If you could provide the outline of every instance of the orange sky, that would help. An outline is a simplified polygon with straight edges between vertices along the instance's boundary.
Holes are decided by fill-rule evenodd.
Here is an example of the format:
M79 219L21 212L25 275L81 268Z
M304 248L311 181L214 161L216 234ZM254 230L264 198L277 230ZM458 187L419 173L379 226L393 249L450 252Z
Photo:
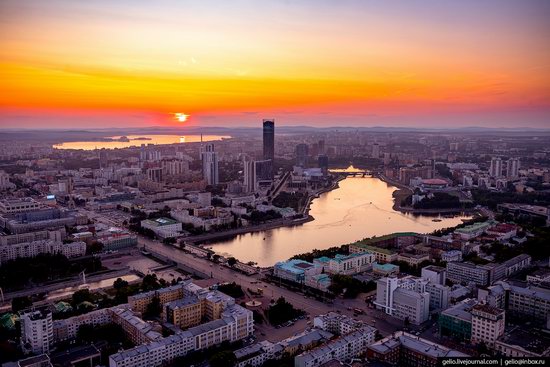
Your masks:
M264 115L275 116L280 123L317 125L468 126L550 126L550 95L549 2L522 0L496 1L416 1L388 2L344 1L337 4L329 1L201 2L171 1L68 1L8 0L0 3L0 77L2 88L0 99L1 127L137 126L177 124L171 113L180 112L192 115L187 123L223 126L256 123Z

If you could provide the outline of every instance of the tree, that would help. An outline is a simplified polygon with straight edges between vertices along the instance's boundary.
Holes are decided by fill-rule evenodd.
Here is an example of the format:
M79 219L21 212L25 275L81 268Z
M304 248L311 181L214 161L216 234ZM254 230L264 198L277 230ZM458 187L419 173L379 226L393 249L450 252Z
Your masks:
M237 262L236 258L232 257L229 257L227 260L227 264L232 267L233 266L237 263Z
M80 304L84 302L94 302L94 298L92 293L87 289L83 289L77 291L73 293L72 298L72 302L73 307L77 307Z
M141 287L143 291L147 291L159 289L161 287L158 281L156 274L148 274L143 278Z
M128 286L129 283L126 281L120 278L118 278L114 281L113 286L115 290L119 290Z
M151 303L148 304L144 313L144 318L149 319L156 318L154 317L159 317L162 311L162 305L158 296L154 296L156 297L153 297Z
M209 363L211 367L231 367L235 366L237 360L233 352L228 350L224 350L214 354L209 360Z

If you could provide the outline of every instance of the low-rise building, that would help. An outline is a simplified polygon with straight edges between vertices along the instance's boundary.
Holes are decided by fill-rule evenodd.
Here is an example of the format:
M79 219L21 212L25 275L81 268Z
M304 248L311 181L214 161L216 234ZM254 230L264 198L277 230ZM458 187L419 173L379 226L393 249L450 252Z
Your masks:
M422 262L429 261L431 257L427 254L419 254L403 253L399 253L397 257L397 261L401 261L405 262L409 265L415 267L422 263Z
M158 237L163 238L177 237L182 230L182 225L181 223L169 218L157 218L152 220L148 219L141 221L141 227L152 230Z
M476 344L482 343L490 348L494 348L495 342L498 338L504 334L505 324L505 311L487 304L477 304L471 309L472 319L472 330L471 343Z
M452 262L461 262L463 258L462 255L462 251L458 250L448 250L450 251L443 252L441 255L441 260L447 262L447 263Z
M472 317L471 310L479 302L475 299L466 299L441 312L438 319L439 332L443 336L449 336L461 341L468 341L471 339L472 329Z
M468 357L468 355L427 340L402 331L398 331L386 337L373 343L367 347L367 356L369 360L384 362L392 365L401 366L434 367L438 365L440 358L463 358Z
M363 272L369 269L375 258L374 254L367 252L361 253L354 253L347 255L338 254L333 258L323 257L314 259L314 264L318 265L327 272L333 274L342 274L351 275Z
M533 358L550 357L550 337L547 332L530 327L528 328L517 326L505 331L505 334L500 337L495 343L494 349L500 354L507 357L528 357Z
M295 367L316 367L335 359L339 361L345 361L366 354L368 345L374 341L376 330L368 325L360 329L349 333L309 351L302 353L295 357Z

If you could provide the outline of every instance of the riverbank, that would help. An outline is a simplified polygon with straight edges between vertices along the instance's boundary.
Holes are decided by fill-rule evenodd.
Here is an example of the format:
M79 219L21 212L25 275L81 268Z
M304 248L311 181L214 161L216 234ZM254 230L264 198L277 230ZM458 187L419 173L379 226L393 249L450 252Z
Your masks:
M398 190L394 191L392 194L394 201L392 209L403 213L412 214L438 215L441 214L443 215L448 214L471 214L475 212L475 209L461 208L449 208L427 209L419 209L411 207L407 207L401 206L401 203L409 196L413 194L413 191L408 187L396 181L390 179L385 176L381 175L377 177L387 183L398 188Z

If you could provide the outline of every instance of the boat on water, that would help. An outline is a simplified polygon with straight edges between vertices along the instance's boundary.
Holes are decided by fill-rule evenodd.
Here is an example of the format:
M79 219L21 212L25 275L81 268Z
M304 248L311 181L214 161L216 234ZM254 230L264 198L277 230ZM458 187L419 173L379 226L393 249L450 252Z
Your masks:
M432 222L440 222L443 220L439 219L432 219Z

